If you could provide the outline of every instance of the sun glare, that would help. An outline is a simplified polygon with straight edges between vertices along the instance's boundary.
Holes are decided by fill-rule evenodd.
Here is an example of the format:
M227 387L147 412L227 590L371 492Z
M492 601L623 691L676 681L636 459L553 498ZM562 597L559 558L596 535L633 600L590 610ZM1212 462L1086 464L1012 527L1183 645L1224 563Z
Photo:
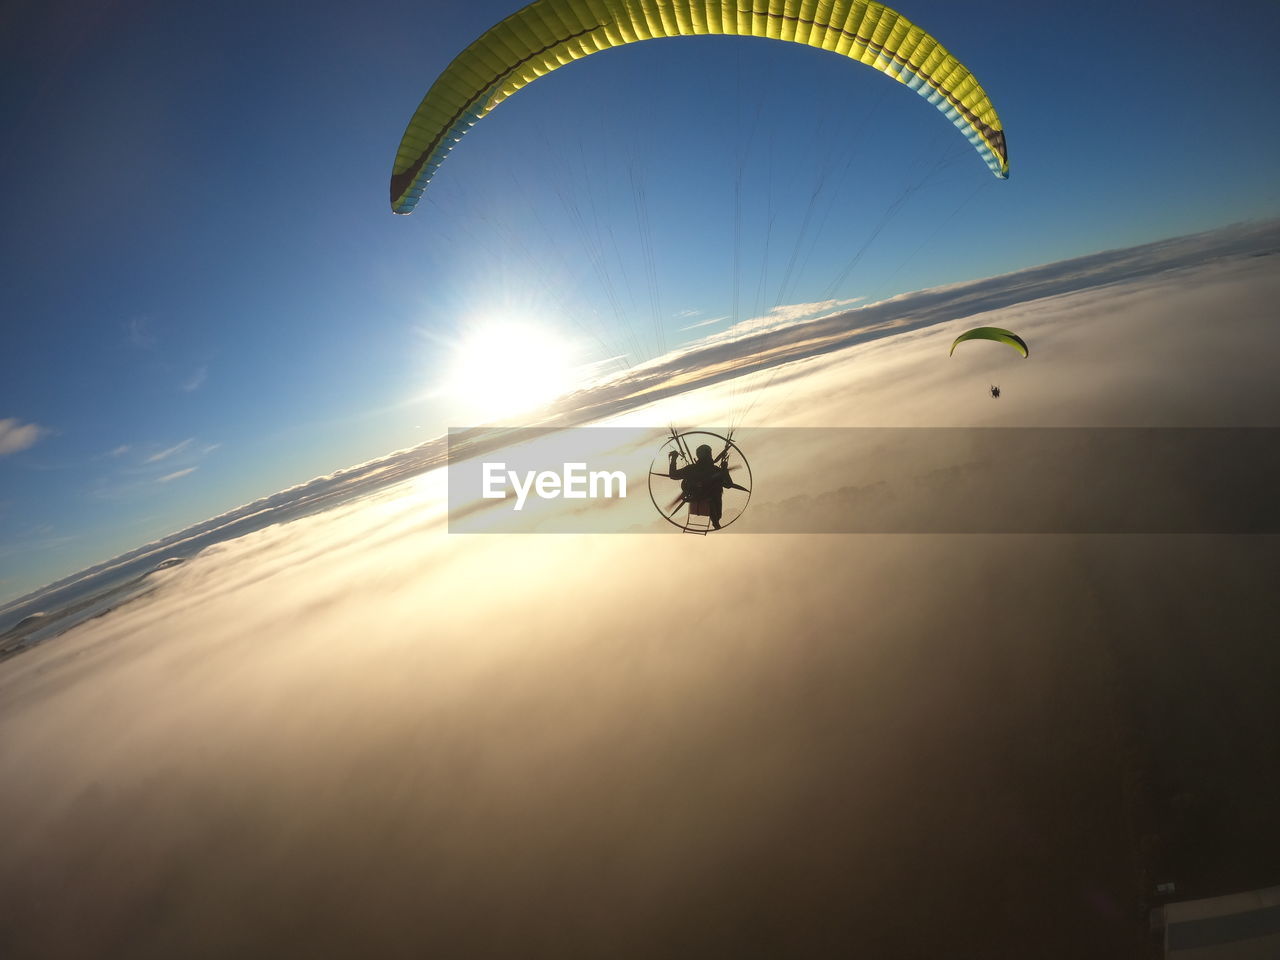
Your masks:
M578 385L572 346L562 338L530 322L508 320L482 324L454 345L446 392L460 404L460 412L481 422L508 418L538 409L562 394L570 392Z

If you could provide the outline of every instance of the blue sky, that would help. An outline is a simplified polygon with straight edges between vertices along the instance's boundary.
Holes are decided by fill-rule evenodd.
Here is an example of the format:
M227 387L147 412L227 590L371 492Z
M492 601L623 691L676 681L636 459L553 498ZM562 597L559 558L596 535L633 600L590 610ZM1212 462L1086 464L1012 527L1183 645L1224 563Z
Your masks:
M0 223L0 602L82 567L281 488L428 439L465 420L465 410L435 389L449 374L450 343L478 317L517 312L575 340L586 329L614 348L651 335L655 297L667 347L696 334L681 328L731 314L736 260L738 319L780 304L883 296L1280 213L1280 132L1273 100L1280 69L1269 47L1280 23L1274 3L1214 8L1192 3L1053 5L915 0L898 8L938 36L985 84L1009 133L1011 180L999 183L943 117L904 87L839 58L789 44L719 38L648 43L598 55L543 78L501 106L458 145L413 217L391 216L386 185L396 144L421 95L454 54L515 6L490 1L467 4L17 4L1 18ZM611 230L607 244L572 214ZM639 229L636 182L650 232Z

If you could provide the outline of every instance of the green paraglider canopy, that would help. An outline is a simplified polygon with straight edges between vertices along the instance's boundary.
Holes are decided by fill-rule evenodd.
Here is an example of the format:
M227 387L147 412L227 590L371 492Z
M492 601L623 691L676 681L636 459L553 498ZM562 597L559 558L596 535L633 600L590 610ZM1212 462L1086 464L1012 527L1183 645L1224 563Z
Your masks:
M984 326L968 330L956 338L951 347L950 355L954 354L956 346L965 341L982 339L1004 343L1014 348L1026 359L1029 355L1028 346L1022 338L1010 331L1002 328L990 326Z

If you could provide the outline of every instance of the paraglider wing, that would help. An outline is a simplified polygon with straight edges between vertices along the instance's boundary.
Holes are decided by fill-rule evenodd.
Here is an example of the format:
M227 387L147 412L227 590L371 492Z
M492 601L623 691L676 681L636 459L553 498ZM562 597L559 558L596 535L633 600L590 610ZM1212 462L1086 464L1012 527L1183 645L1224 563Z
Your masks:
M953 343L949 355L953 355L957 345L965 341L978 339L995 341L1009 345L1019 352L1023 358L1029 357L1029 350L1026 343L1022 338L1010 331L999 327L985 326L971 329L958 336Z
M741 9L742 0L538 0L493 26L458 55L432 85L411 120L398 149L391 178L390 199L394 213L410 213L451 148L473 124L521 87L569 62L612 47L653 38L706 35L741 35L773 38L831 51L861 62L909 86L932 103L964 134L999 179L1009 176L1004 130L991 101L974 76L931 35L890 8L869 0L838 0L816 4L813 0L773 0L762 9Z

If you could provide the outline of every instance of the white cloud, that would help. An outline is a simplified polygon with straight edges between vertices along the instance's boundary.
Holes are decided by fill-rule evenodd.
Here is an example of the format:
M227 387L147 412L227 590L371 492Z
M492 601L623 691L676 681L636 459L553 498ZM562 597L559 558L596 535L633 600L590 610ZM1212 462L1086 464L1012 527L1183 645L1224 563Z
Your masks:
M42 434L46 432L44 428L32 423L24 424L14 418L0 419L0 455L14 453L28 448L35 444Z
M206 366L200 366L187 380L182 383L181 388L184 392L193 392L203 385L207 379L208 370Z
M748 336L770 333L805 322L834 315L858 302L863 298L839 299L812 302L773 306L766 314L742 320L704 338L694 346L700 346L735 341ZM709 326L726 318L720 318L692 325L683 329L691 329L702 326Z
M168 483L172 481L186 476L196 471L197 467L191 467L182 469L160 477L156 479L155 483Z
M699 321L680 328L680 331L686 331L713 325L729 319L729 316L718 316Z
M194 438L189 438L173 446L153 454L146 458L145 463L155 463L167 459L176 454L186 449L194 440Z
M153 350L158 344L158 339L149 328L149 321L144 317L134 317L127 323L127 333L129 341L136 347L146 350Z
M864 299L860 297L845 299L833 299L823 301L776 306L764 315L744 322L749 323L788 323L830 312L846 306L850 306Z

